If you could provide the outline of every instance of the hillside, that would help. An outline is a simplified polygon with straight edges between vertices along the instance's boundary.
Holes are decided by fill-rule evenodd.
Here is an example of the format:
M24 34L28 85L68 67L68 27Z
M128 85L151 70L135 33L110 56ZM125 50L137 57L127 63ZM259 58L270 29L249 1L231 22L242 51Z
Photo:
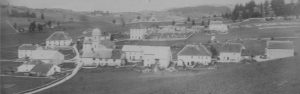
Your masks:
M183 16L188 17L186 16L195 17L199 17L213 15L219 15L223 13L229 12L230 10L230 8L225 6L221 6L219 7L204 5L204 6L188 7L181 8L177 8L169 9L168 11L175 14L179 16Z

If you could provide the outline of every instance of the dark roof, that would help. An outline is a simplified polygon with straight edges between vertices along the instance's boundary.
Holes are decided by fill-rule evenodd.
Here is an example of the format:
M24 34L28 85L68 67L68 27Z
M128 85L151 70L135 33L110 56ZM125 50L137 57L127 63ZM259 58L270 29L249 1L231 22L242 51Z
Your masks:
M21 47L20 45L18 49L21 50L35 50L39 47L37 45L29 44L22 44Z
M33 72L38 72L44 74L45 74L55 65L46 63L40 63L42 64L38 64L30 71Z
M48 40L68 40L72 39L69 35L69 34L62 31L57 31L59 32L56 32L50 35L47 39Z
M115 44L115 43L109 40L101 40L100 44L101 44L107 48L114 48Z
M182 55L197 56L209 56L212 54L202 45L198 46L200 45L186 45L178 54L178 55Z
M45 63L43 61L39 60L31 60L26 63L28 64L36 64L34 65L39 64Z
M242 52L242 56L252 56L263 55L265 54L266 42L265 40L245 40L241 42L243 43L242 44L246 47L245 48Z
M293 42L289 41L268 41L267 44L267 48L270 49L294 49L293 44Z
M220 47L217 48L219 52L241 52L243 48L244 48L242 44L238 43L225 43L218 46Z
M133 24L131 27L131 28L136 29L146 29L147 27L147 26L141 23L136 23L138 24Z
M116 49L112 51L112 54L111 58L114 59L121 59L122 57L122 51L120 50L116 50Z

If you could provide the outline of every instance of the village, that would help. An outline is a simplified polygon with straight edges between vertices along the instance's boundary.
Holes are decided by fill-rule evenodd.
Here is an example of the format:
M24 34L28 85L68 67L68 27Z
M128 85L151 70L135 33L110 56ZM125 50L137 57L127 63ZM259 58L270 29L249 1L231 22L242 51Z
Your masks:
M4 28L1 32L1 39L10 40L14 42L5 42L5 46L1 47L1 80L1 94L34 94L32 93L45 94L60 93L89 94L101 93L108 94L117 94L121 93L128 94L153 93L153 90L163 94L168 93L172 94L181 92L190 94L196 87L200 87L200 93L209 94L241 94L243 90L256 88L259 84L243 88L237 92L225 87L236 81L230 79L238 79L237 84L233 84L232 88L242 87L240 83L263 82L272 74L277 75L277 72L287 73L279 77L286 75L296 75L297 72L286 71L290 68L297 71L299 43L300 35L299 29L300 21L298 16L289 16L285 17L277 16L251 17L237 21L232 21L224 16L210 15L206 17L182 17L175 15L161 16L160 14L150 13L140 14L129 19L116 20L121 14L112 14L95 11L91 13L81 13L80 19L75 16L64 16L65 21L56 20L56 23L46 20L49 14L42 14L41 19L33 18L24 22L30 22L29 26L21 25L24 19L22 18L11 18L5 22L1 22ZM275 76L271 81L275 78L276 85L286 84L298 78L293 76L283 81ZM36 29L32 29L31 25L38 23ZM225 84L217 87L218 81ZM265 85L274 89L273 85L269 84ZM267 92L268 91L262 90L253 93ZM104 22L113 18L112 22ZM149 87L140 87L144 84ZM9 38L10 35L17 39ZM105 89L103 88L116 88L114 89ZM74 88L74 92L69 90ZM185 88L185 86L194 88ZM181 86L177 84L185 84ZM297 89L291 91L296 92ZM246 78L250 75L251 78ZM252 94L248 92L246 94Z

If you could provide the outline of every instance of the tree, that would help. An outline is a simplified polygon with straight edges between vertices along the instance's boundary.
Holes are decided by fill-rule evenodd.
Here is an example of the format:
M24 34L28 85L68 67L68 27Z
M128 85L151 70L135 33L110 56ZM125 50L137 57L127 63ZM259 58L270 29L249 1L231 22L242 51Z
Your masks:
M173 26L177 23L173 20L172 23Z
M114 24L116 24L116 19L113 19L112 22Z
M36 18L36 14L33 12L32 14L31 12L31 17L34 18Z
M38 27L38 31L41 32L43 31L43 27L39 22L37 26Z
M285 16L285 4L284 0L271 0L271 6L274 11L275 15L280 16Z
M195 25L196 24L194 19L193 21L192 19L192 25Z
M44 13L41 14L41 19L44 20Z
M34 32L36 28L36 24L35 21L34 21L30 23L29 28L29 32Z
M191 18L189 17L187 17L187 22L190 22L191 20Z

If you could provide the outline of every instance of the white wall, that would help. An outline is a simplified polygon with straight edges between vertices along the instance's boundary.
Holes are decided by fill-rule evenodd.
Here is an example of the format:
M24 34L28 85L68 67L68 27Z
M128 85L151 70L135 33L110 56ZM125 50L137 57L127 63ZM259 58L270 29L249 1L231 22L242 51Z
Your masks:
M266 52L267 58L271 59L275 59L280 58L290 57L294 56L294 50L290 49L284 50L286 49L266 49Z
M50 40L46 41L46 46L70 46L70 45L72 42L72 40L61 40L57 41L59 40L48 41Z
M18 58L31 57L32 55L32 51L34 50L18 50Z
M147 29L130 29L130 39L137 40L144 39L144 37L147 31Z
M221 52L219 56L219 60L220 58L219 62L228 63L232 62L236 63L240 62L241 58L241 53L233 53L225 52Z
M176 64L179 66L183 66L183 62L185 65L191 65L191 61L192 62L200 64L207 65L211 62L211 56L184 56L180 55L179 57L178 55L178 61L183 61Z
M222 32L227 32L228 30L228 26L224 24L212 24L214 25L209 25L209 30L214 30Z

